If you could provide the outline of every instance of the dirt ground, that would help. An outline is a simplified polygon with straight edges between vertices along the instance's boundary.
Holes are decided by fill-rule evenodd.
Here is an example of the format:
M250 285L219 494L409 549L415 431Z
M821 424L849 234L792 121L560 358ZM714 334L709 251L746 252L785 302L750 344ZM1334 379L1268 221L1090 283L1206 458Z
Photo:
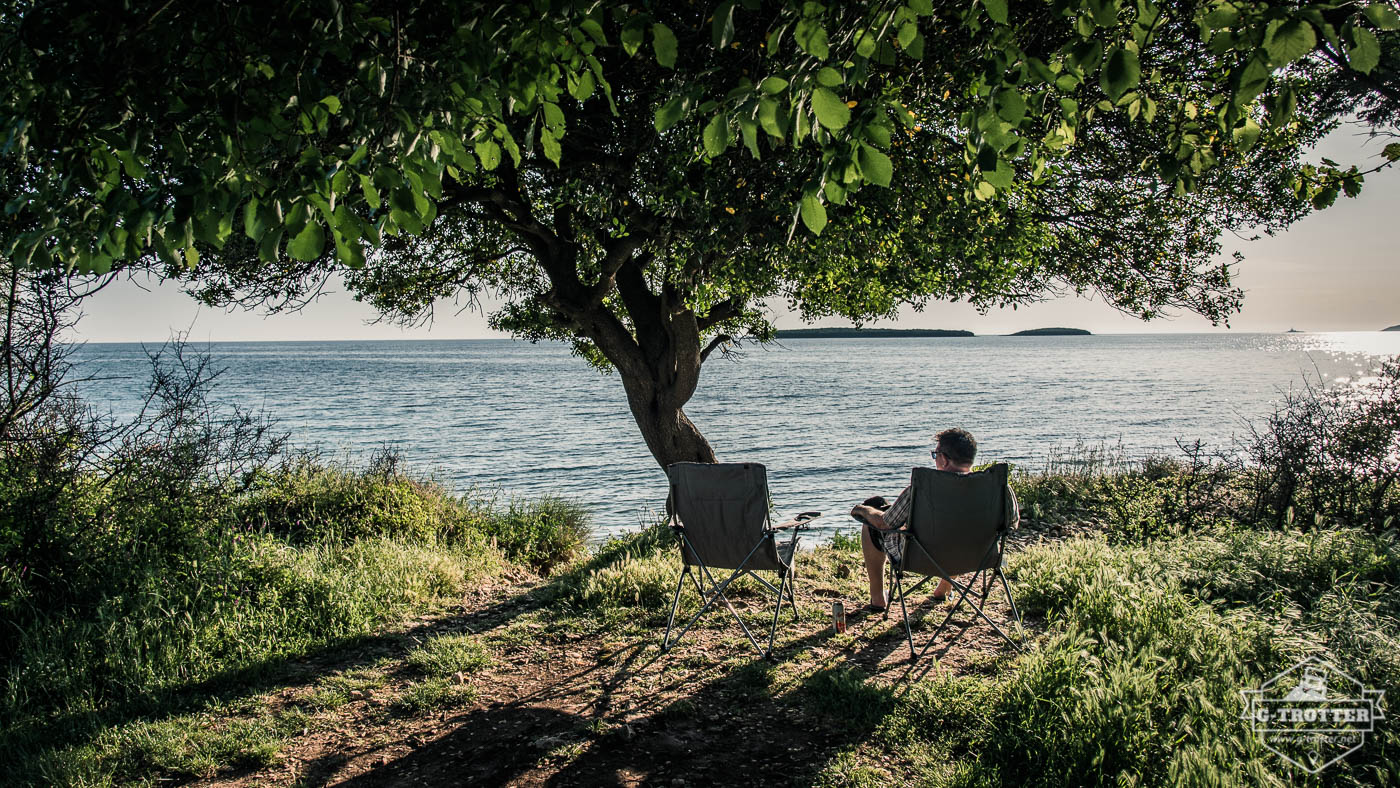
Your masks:
M847 557L832 581L800 580L797 595L800 620L785 610L772 659L760 659L726 610L713 611L668 654L660 650L662 626L557 614L541 599L539 578L522 575L476 589L457 608L415 620L356 649L293 666L300 677L266 699L270 706L305 704L327 676L376 676L339 707L320 710L269 769L208 780L209 785L492 785L523 786L610 785L812 785L837 752L883 769L889 756L866 743L872 728L850 722L860 716L822 695L824 683L847 676L900 690L932 673L987 673L1015 650L984 621L971 620L966 607L914 665L897 605L888 618L860 608L858 556ZM494 652L490 667L470 675L455 675L463 701L414 714L395 705L416 679L402 657L417 644L444 633L471 633ZM925 600L915 611L915 643L922 647L950 604ZM840 599L851 610L845 635L833 632L830 603ZM765 616L761 599L741 597L734 604L752 622ZM999 624L1010 618L1004 595L995 590L986 611Z

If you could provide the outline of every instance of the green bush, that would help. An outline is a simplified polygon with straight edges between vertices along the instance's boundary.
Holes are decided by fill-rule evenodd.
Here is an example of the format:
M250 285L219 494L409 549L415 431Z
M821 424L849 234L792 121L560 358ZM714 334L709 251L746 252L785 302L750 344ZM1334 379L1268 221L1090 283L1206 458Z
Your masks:
M454 542L480 537L488 513L447 492L437 484L400 473L396 456L382 453L363 471L321 463L305 455L259 475L250 492L238 501L237 516L243 522L301 544L326 540L347 542L357 538L382 536Z
M1014 554L1010 569L1019 600L1029 615L1048 617L1049 634L990 678L941 676L913 686L878 724L877 735L891 746L922 747L949 763L936 782L948 785L1285 785L1291 769L1263 746L1240 717L1240 690L1252 688L1307 655L1320 653L1372 687L1391 687L1400 677L1395 656L1400 644L1393 599L1400 572L1393 538L1346 529L1309 535L1226 530L1126 547L1097 538L1034 546ZM1400 736L1378 727L1362 750L1324 772L1321 784L1356 785L1391 782L1397 777L1392 761Z
M1285 526L1340 523L1368 527L1374 530L1388 529L1400 516L1400 357L1385 361L1374 376L1352 387L1328 387L1311 384L1286 394L1281 404L1240 448L1249 461L1238 469L1247 482L1252 501L1249 517Z
M583 554L590 531L589 514L581 505L562 499L548 496L540 499L528 501L511 500L504 511L494 510L477 523L480 532L493 541L510 560L528 565L545 574Z

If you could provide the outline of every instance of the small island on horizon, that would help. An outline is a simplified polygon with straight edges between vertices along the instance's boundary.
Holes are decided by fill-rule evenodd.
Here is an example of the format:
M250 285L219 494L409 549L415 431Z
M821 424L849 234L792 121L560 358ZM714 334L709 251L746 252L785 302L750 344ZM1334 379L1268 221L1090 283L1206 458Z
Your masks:
M1400 331L1400 324L1381 329L1383 331Z
M1087 336L1092 335L1090 331L1076 328L1058 327L1047 327L1045 328L1030 329L1016 332L1008 336Z
M815 328L780 330L775 333L778 339L803 338L891 338L914 337L922 338L973 337L973 332L961 330L923 329L837 328Z

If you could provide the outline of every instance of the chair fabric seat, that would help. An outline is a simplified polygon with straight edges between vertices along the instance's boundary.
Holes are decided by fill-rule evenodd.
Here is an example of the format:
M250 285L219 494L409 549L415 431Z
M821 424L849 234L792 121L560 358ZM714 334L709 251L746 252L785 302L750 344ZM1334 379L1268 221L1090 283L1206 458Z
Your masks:
M891 561L891 589L902 611L912 662L929 649L964 603L1011 643L1010 638L984 611L993 581L997 581L1006 594L1015 623L1021 620L1002 567L1006 535L1018 520L1014 496L1008 485L1009 467L1001 462L978 472L963 474L929 468L913 468L911 483L913 498L904 553L898 561ZM948 599L955 599L953 606L935 630L921 653L915 648L907 601L908 595L933 577L950 581L954 587ZM911 586L906 586L903 577L907 572L926 576ZM974 590L979 578L983 580L981 593ZM971 575L964 583L955 578Z
M785 601L791 604L794 618L798 617L793 592L794 573L793 566L801 528L793 528L790 537L772 527L765 466L755 463L676 463L666 467L670 489L669 509L672 531L677 535L683 561L662 645L665 652L681 639L702 615L722 601L756 649L766 658L771 655L779 617ZM746 573L775 596L767 648L762 647L725 593L732 582ZM691 579L702 600L701 607L671 640L671 635L687 576ZM772 583L757 573L770 570L778 575ZM721 581L714 570L732 570Z

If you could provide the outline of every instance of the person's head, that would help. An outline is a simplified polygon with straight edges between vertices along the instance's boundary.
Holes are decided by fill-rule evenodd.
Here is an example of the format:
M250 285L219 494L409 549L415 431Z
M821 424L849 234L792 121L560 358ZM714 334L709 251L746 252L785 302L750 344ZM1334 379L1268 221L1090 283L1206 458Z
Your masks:
M951 428L936 434L936 447L934 451L935 465L939 470L966 471L970 470L976 455L977 447L976 441L968 431L960 428Z

